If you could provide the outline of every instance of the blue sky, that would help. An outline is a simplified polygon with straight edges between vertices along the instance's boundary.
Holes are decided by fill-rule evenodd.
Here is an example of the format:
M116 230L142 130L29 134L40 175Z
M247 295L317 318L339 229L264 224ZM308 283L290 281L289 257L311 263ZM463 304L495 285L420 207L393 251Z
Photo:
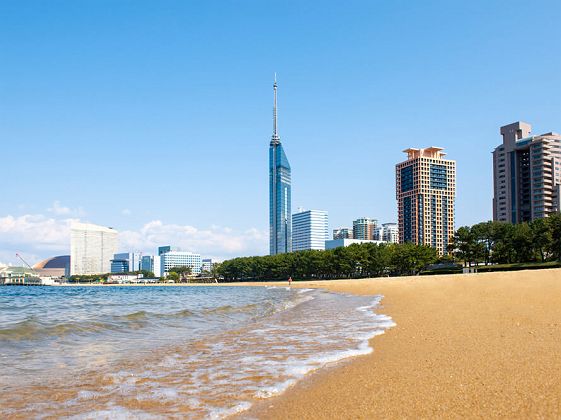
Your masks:
M456 209L457 226L491 219L492 179L491 150L500 143L499 126L521 119L532 124L534 134L561 130L561 3L554 1L472 1L468 2L424 1L274 2L254 1L193 2L187 1L4 1L0 3L0 139L1 150L0 262L15 262L16 250L33 260L68 251L68 223L72 218L112 226L122 232L122 247L150 252L160 241L219 258L268 252L268 146L271 130L273 72L277 72L279 84L279 132L293 171L293 209L301 207L329 210L330 228L348 225L357 217L368 216L383 222L396 220L394 165L405 157L401 151L408 147L442 146L457 163L458 179Z

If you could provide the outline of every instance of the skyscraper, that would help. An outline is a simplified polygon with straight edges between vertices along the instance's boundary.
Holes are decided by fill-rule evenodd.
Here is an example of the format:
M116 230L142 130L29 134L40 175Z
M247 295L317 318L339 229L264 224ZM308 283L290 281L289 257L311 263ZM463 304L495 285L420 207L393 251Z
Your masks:
M360 240L373 240L374 236L374 230L377 225L377 220L365 217L353 221L353 238Z
M422 245L428 245L438 250L439 254L447 254L447 247L454 234L454 210L456 177L456 161L444 159L445 154L440 147L430 147L423 149L415 149L411 148L403 151L408 155L407 160L396 165L396 196L398 203L398 213L399 243L410 242Z
M325 250L325 241L329 240L328 227L328 212L320 210L308 210L306 211L301 211L292 215L292 225L293 229L292 246L292 251L311 250Z
M269 182L270 198L269 202L270 210L270 254L273 255L290 252L292 239L291 232L291 168L285 153L281 144L277 129L277 84L275 76L274 86L273 133L269 150Z
M545 217L550 213L560 211L561 157L561 135L552 132L530 137L531 125L520 121L499 128L503 139L503 144L498 146L493 153L494 190L493 207L493 220L512 223L519 223Z
M111 261L117 250L118 240L118 232L111 228L89 224L74 222L71 227L71 262L70 275L79 275L100 274L109 273L111 269Z

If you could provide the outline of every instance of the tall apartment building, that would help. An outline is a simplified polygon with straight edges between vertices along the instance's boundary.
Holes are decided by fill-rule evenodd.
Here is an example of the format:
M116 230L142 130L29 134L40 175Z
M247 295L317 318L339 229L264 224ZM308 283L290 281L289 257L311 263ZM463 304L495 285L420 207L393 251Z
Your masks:
M333 238L334 240L339 239L353 239L353 229L351 228L346 227L342 227L333 230Z
M70 275L84 275L109 273L111 269L111 261L117 250L118 242L118 232L112 228L90 224L75 222L71 225L71 244Z
M191 267L191 274L196 275L201 274L202 262L201 255L193 253L174 250L170 250L161 254L160 256L161 276L167 276L167 275L172 267L177 267L186 266Z
M385 223L377 227L374 231L374 240L378 241L382 241L392 243L399 243L399 232L397 223Z
M269 149L269 196L270 218L270 254L275 255L281 253L291 252L292 237L291 216L291 168L281 143L277 128L277 83L275 78L274 86L273 131Z
M328 212L320 210L308 210L306 211L301 211L292 215L292 251L313 250L325 250L325 241L328 240Z
M423 149L410 148L403 151L408 154L407 160L396 165L396 196L398 203L398 215L399 243L410 242L428 245L438 250L439 254L446 254L448 245L454 234L454 212L456 177L456 161L444 159L445 154L442 148L436 147L431 147Z
M365 217L353 221L353 239L364 240L373 240L374 236L374 231L377 226L377 220Z
M513 223L519 223L545 217L550 213L560 211L561 157L561 135L552 132L535 136L530 135L531 125L520 121L499 128L504 142L493 151L494 192L493 205L493 220Z

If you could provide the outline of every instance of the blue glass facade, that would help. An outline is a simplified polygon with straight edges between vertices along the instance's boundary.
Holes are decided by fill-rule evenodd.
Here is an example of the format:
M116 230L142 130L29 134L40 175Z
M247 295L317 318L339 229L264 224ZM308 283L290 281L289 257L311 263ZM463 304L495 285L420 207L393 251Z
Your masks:
M449 240L449 228L448 223L449 219L448 208L448 199L446 196L442 197L442 221L443 247L446 252L448 250Z
M430 207L431 217L431 246L436 249L437 243L437 200L435 195L432 195L430 201L431 209Z
M419 194L417 197L417 238L417 243L419 244L423 244L424 242L424 230L423 228L424 224L424 220L423 216L424 212L423 207L423 195Z
M412 225L411 220L412 208L411 197L404 197L403 200L403 242L412 242L413 238L412 231Z
M445 165L431 164L430 167L430 188L437 189L447 189L447 184L446 167Z
M400 173L401 181L401 193L405 192L410 191L412 190L414 186L413 177L413 168L412 166L408 166L401 169L401 175Z
M111 273L127 273L130 271L129 268L129 264L128 260L111 260Z
M275 139L271 143L269 151L269 175L270 197L269 201L270 211L270 254L273 255L281 253L286 253L291 251L292 236L291 221L291 168L283 148L279 140Z
M516 156L515 152L509 153L511 173L511 177L510 181L511 185L511 223L516 224L517 222L517 202L516 197L517 199L516 188Z
M154 271L153 262L153 257L151 256L142 256L141 263L141 270L144 270L152 272Z

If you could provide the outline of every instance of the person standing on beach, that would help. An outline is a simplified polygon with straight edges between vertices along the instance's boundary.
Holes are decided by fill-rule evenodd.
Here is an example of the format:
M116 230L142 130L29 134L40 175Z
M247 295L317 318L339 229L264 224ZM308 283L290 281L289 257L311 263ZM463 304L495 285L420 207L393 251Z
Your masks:
M288 281L289 287L290 285L291 287L292 279L289 275Z

